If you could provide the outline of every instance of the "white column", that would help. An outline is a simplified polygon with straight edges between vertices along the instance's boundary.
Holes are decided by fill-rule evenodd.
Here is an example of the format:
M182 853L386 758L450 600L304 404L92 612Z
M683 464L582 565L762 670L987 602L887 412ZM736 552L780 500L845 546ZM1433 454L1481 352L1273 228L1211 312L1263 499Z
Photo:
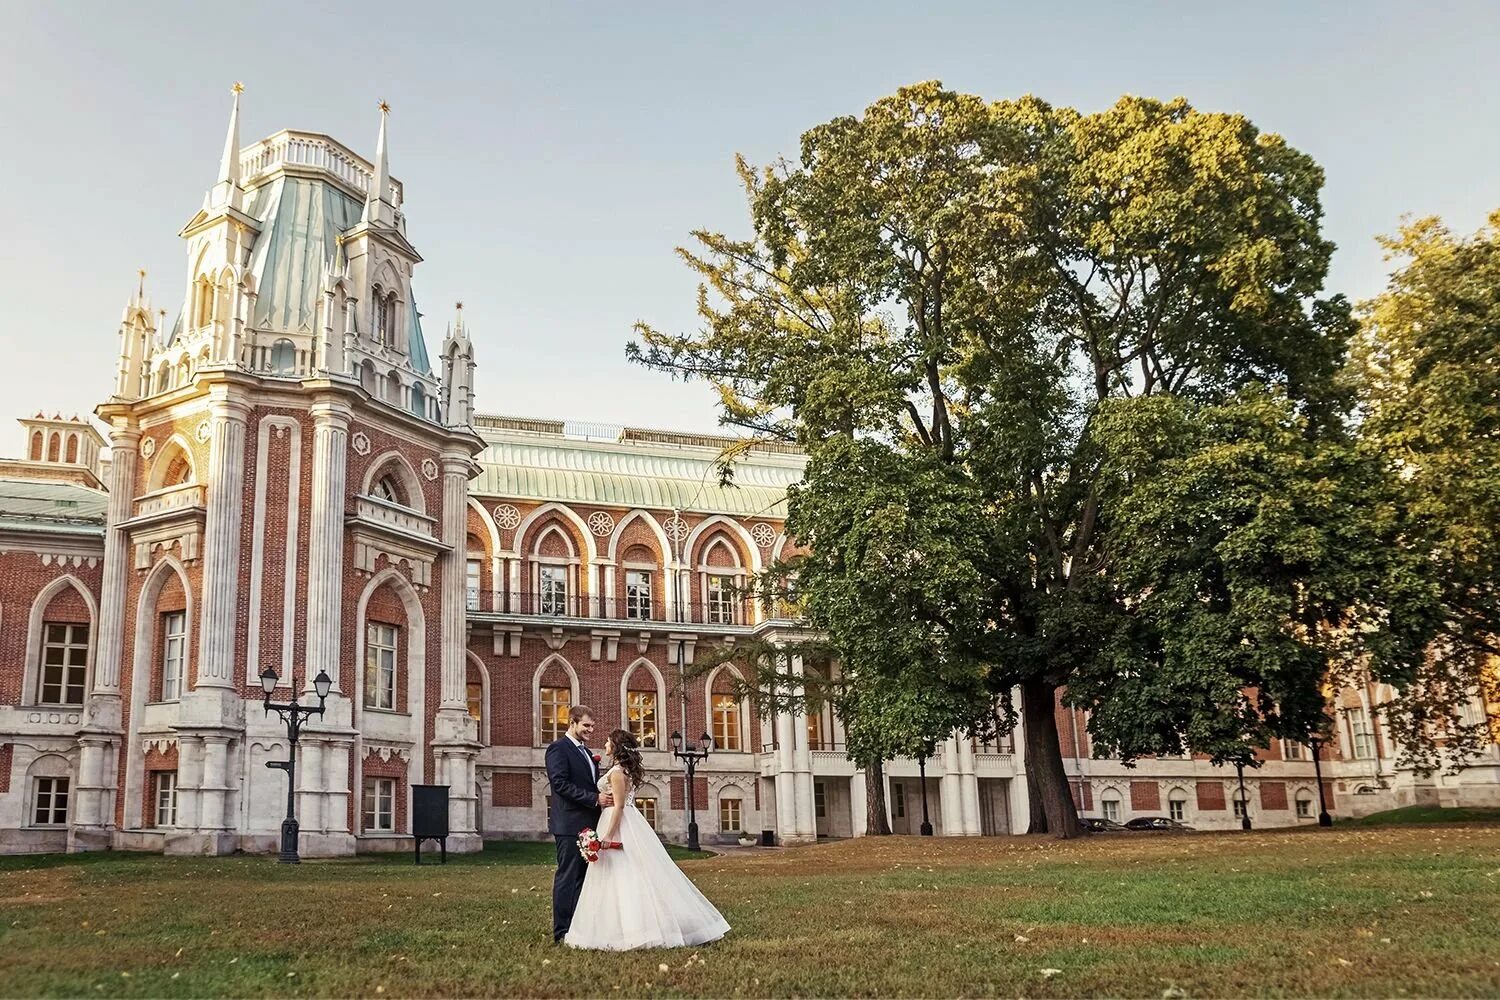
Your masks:
M512 553L506 556L506 563L509 593L506 605L506 610L511 613L519 613L521 609L521 560L518 554Z
M317 737L299 742L297 814L301 831L322 833L325 829L322 810L323 744Z
M200 825L200 786L204 780L203 753L203 742L200 737L183 734L178 736L178 828L188 830L197 829Z
M306 684L322 670L333 679L332 691L341 691L340 663L344 542L344 502L347 483L347 447L350 410L344 403L320 401L311 407L314 424L311 504L310 551L316 555L310 559L307 597Z
M220 831L228 829L227 814L227 798L231 787L228 780L228 755L229 735L213 735L203 736L203 761L202 780L200 784L198 826L205 831Z
M964 734L957 737L960 776L961 810L964 835L977 836L982 833L979 805L979 791L976 760L972 740L969 735Z
M858 771L851 777L849 785L851 830L851 835L857 837L865 835L868 822L868 803L866 791L866 772Z
M237 597L241 572L240 545L244 506L244 470L246 425L249 409L245 403L220 396L210 403L211 442L207 476L207 515L203 541L203 597L200 624L197 687L230 688L236 686Z
M816 840L815 799L813 785L812 762L806 716L802 715L795 720L792 733L794 743L793 760L796 815L796 828L798 835L809 840ZM792 655L791 660L791 673L799 679L803 673L803 661L801 655ZM799 702L805 695L805 687L798 680L793 686L793 694Z
M467 455L443 455L442 470L443 484L442 541L449 548L442 571L440 603L441 627L441 709L461 709L467 717L466 684L466 623L465 590L467 501L467 485L471 470Z
M100 621L95 624L99 632L93 679L93 693L119 697L123 649L124 602L129 572L129 539L119 525L129 519L136 490L136 465L141 434L137 428L121 419L111 430L111 461L100 607Z
M777 764L774 780L776 799L776 829L779 842L798 842L800 835L797 826L796 798L794 764L794 716L788 711L780 711L775 718L776 749L775 753Z
M321 786L324 797L323 821L325 829L330 833L349 834L348 808L349 794L349 758L353 742L346 739L334 739L326 743L323 758L323 778Z
M940 801L940 811L943 836L958 836L964 833L962 826L961 781L958 764L958 752L955 739L951 736L940 745L940 753L944 771L939 783Z

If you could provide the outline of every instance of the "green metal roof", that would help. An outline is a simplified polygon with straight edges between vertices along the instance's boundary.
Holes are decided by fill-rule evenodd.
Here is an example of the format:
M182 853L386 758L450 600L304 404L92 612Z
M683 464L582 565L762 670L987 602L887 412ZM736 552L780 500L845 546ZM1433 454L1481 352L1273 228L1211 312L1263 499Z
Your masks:
M734 462L733 485L720 485L716 461L722 449L710 446L668 444L627 440L599 440L560 434L488 427L482 417L478 429L487 446L477 459L483 470L470 484L471 493L488 497L591 503L606 506L670 509L741 516L786 517L786 488L800 480L806 457L800 454L781 454L752 451Z
M334 184L313 178L282 176L250 190L245 211L263 225L251 253L249 269L257 285L251 324L259 329L313 334L317 306L325 276L339 269L338 238L360 221L363 204ZM422 374L432 374L427 348L413 296L408 318L412 366ZM171 343L181 331L180 314L166 343Z
M73 483L47 480L0 477L0 525L8 527L27 527L44 530L97 535L103 531L108 501L106 493Z

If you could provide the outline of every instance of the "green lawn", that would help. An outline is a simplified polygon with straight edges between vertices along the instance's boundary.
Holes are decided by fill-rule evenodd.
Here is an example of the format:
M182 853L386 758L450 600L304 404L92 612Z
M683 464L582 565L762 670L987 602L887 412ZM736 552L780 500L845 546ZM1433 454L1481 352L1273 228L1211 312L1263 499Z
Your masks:
M1339 821L1353 825L1378 826L1412 824L1500 822L1500 808L1417 806L1409 806L1370 814L1361 818Z
M550 845L494 845L485 853L418 868L402 856L281 866L266 858L181 859L144 855L8 858L0 868L0 994L12 996L792 995L1265 996L1500 996L1500 826L1454 824L1216 834L1129 834L1062 843L1040 838L859 840L683 861L683 866L735 926L728 939L703 949L609 955L561 950L549 944Z

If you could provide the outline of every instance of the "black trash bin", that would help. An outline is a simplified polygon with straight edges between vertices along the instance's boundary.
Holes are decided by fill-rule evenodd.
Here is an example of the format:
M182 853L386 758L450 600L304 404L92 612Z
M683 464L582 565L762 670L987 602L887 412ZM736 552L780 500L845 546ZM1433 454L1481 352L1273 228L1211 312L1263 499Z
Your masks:
M421 845L424 840L431 839L439 841L441 862L446 864L446 838L449 833L449 785L412 785L412 833L414 841L416 863L421 864Z
M767 830L763 829L760 834L760 846L767 847L775 847L775 834L774 830Z

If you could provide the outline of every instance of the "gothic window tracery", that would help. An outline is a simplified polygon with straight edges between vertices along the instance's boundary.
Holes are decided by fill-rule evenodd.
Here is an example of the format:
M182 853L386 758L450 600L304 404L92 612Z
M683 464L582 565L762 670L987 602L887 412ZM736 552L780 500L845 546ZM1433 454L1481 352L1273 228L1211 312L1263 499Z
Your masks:
M295 346L289 338L280 338L274 342L270 350L269 367L271 372L275 374L292 374L295 369Z

